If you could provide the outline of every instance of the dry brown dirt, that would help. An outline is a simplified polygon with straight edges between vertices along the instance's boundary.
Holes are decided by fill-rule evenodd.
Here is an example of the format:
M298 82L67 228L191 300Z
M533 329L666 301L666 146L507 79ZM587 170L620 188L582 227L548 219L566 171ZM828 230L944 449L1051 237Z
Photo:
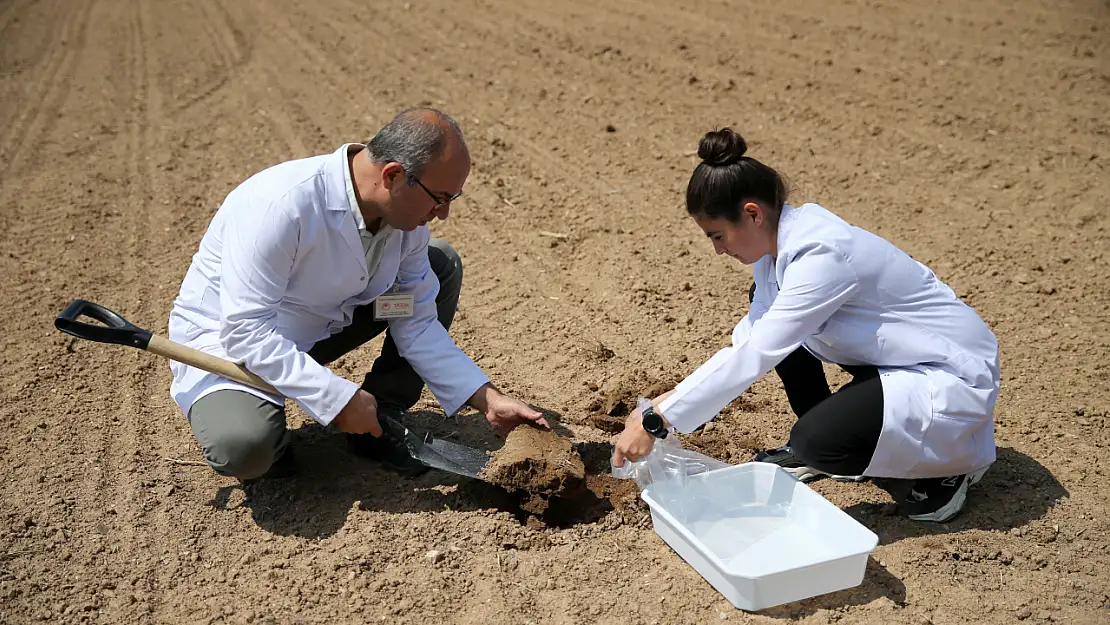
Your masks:
M546 499L553 496L571 495L586 488L586 474L584 464L571 439L550 428L526 426L516 428L507 434L502 445L491 453L479 477L484 480L502 487L511 492L527 493L536 497L538 505L526 507L540 511L546 508Z
M1110 6L1103 0L877 0L687 1L396 0L379 5L351 0L0 0L0 474L0 623L196 623L815 623L1110 622L1110 491L1108 481L1110 249ZM873 485L817 483L815 488L881 536L862 586L752 615L736 611L656 537L637 499L608 503L616 485L590 478L597 497L545 520L529 520L503 490L438 474L403 480L347 455L340 436L293 414L301 476L245 488L204 468L186 422L169 398L166 363L137 350L73 340L52 328L53 317L74 297L95 300L163 333L171 300L211 215L236 183L268 165L363 139L402 107L424 103L445 108L463 123L476 163L464 197L433 231L459 248L468 272L454 336L503 387L546 410L603 466L608 435L592 421L632 375L647 385L680 378L724 344L747 305L748 269L714 254L680 205L698 139L708 129L731 123L748 137L752 152L790 176L794 202L815 201L891 240L932 267L987 319L1001 341L1004 382L998 406L998 462L972 494L967 511L950 524L926 526L891 515L891 495ZM769 375L689 443L733 463L783 439L792 421L776 378ZM497 446L480 415L447 420L427 401L417 423L442 435ZM368 348L340 360L338 371L357 380L376 355Z

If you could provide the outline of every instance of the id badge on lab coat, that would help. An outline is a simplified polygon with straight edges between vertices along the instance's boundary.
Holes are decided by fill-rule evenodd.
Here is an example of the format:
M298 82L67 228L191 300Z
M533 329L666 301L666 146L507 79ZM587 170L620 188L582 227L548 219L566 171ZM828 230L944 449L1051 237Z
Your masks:
M397 318L407 318L412 316L414 311L414 297L410 294L400 294L393 293L380 295L374 302L374 319L379 320Z

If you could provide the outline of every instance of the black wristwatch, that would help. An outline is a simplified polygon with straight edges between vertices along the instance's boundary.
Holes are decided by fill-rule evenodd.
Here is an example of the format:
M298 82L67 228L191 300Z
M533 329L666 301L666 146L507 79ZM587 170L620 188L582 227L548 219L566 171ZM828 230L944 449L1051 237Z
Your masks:
M655 410L653 406L648 406L642 412L642 426L644 430L653 436L658 439L665 439L670 431L665 425L663 419Z

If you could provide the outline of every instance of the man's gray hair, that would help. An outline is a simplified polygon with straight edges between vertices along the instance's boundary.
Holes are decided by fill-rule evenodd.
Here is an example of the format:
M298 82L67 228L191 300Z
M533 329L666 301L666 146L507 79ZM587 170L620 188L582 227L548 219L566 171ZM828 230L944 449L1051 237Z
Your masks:
M457 122L443 112L428 108L410 108L400 113L380 130L367 144L368 153L372 161L376 163L397 162L403 167L408 185L415 185L414 178L420 176L429 163L440 156L444 148L448 131L453 132L461 143L463 139L463 134Z

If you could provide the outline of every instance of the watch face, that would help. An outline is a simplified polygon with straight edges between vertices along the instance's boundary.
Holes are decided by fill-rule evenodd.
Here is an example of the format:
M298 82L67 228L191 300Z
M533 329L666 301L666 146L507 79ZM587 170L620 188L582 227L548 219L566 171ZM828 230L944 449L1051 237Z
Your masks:
M659 432L662 428L662 420L660 416L653 411L649 411L643 415L642 422L644 429L650 433L654 434Z

